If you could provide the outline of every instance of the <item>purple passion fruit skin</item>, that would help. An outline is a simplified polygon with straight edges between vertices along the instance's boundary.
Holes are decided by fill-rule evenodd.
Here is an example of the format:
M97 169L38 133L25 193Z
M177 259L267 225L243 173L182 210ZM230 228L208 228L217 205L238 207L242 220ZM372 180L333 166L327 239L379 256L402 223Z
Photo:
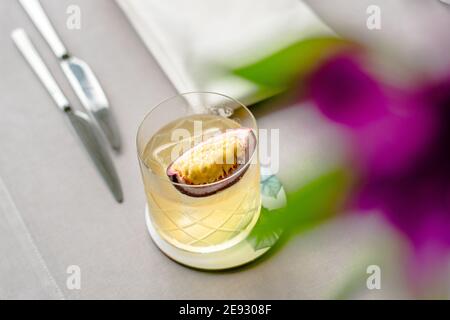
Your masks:
M193 197L204 197L212 195L231 186L241 179L249 167L248 163L256 149L256 137L254 131L248 128L234 129L208 139L188 150L173 162L167 169L167 175L172 182L176 183L174 186L183 194Z

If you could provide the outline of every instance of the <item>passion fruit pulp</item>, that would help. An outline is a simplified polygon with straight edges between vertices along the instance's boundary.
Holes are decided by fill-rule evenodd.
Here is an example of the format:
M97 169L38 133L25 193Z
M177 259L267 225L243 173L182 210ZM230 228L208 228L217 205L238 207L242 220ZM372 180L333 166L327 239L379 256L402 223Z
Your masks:
M194 197L204 197L209 196L227 188L239 181L247 170L250 161L256 148L257 142L256 136L252 129L246 128L234 129L208 139L188 150L170 164L167 170L167 175L177 189L184 194Z

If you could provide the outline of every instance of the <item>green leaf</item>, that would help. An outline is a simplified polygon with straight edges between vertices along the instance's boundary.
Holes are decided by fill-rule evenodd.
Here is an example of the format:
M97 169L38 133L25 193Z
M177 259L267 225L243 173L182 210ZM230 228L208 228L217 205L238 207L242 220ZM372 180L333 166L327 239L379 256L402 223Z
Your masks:
M314 226L337 213L340 210L343 203L346 198L352 181L350 173L344 169L340 169L328 173L316 179L293 193L288 194L287 200L288 204L284 211L285 219L283 219L284 227L289 228L295 231L300 231Z
M267 208L262 208L260 218L247 239L256 251L257 250L273 246L284 232L299 232L315 226L326 219L331 217L340 210L341 206L347 195L352 180L350 174L344 168L328 173L316 179L294 192L287 194L287 207L269 211Z
M289 87L296 79L309 72L322 60L339 50L350 47L351 43L342 39L330 37L324 37L320 38L313 38L300 41L265 58L255 63L235 69L233 73L253 82L257 85L275 90L282 90Z
M270 211L265 208L261 209L260 217L257 223L250 234L247 238L247 241L249 241L255 251L261 249L267 248L273 246L277 242L283 231L281 226L280 221L282 217L279 209Z

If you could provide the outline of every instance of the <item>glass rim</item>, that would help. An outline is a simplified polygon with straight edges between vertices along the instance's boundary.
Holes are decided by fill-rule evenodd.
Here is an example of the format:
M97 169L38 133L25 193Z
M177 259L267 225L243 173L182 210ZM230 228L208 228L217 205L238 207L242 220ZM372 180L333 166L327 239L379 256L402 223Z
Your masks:
M167 177L167 182L175 186L179 186L185 188L202 188L212 186L229 180L247 169L254 160L256 153L257 155L259 144L259 137L256 131L258 128L257 124L256 119L251 111L243 103L238 100L223 94L214 92L202 91L197 92L195 91L190 92L180 93L166 99L156 105L146 114L138 127L136 138L136 147L138 152L138 156L140 161L148 171L152 172L152 171L144 160L140 151L139 144L139 135L144 124L147 119L151 116L153 112L167 102L174 99L192 94L203 94L218 95L235 102L242 107L250 116L252 121L255 128L249 128L254 132L256 139L256 145L254 150L251 156L247 162L238 170L228 177L224 179L212 183L197 185L192 185L180 183L172 181ZM162 180L162 177L157 177Z

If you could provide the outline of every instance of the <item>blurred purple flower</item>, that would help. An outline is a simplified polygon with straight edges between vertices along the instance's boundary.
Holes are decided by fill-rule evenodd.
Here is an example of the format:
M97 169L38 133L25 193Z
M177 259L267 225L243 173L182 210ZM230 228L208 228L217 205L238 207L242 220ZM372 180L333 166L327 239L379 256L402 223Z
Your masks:
M309 78L309 88L310 96L324 115L330 119L342 125L348 132L353 143L355 160L360 170L361 177L355 201L358 208L366 210L376 209L381 210L388 220L407 236L418 252L435 252L439 255L445 250L450 249L450 78L436 83L431 83L410 91L404 91L384 85L368 73L357 59L351 56L336 56L323 65Z

